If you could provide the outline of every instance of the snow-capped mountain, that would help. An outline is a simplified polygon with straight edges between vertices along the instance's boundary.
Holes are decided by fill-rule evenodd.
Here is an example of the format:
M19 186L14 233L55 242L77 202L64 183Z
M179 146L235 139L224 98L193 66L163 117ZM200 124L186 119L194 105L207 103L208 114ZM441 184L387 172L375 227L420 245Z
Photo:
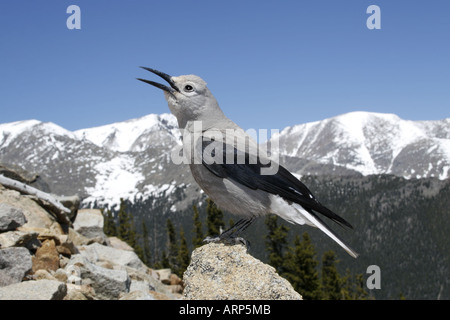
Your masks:
M97 127L75 131L74 134L80 139L85 139L90 141L100 147L105 147L111 150L121 152L142 152L155 145L154 144L171 146L174 141L181 142L178 138L180 135L175 117L170 114L163 114L159 115L151 114L146 116L139 118Z
M156 115L152 114L141 118L99 127L71 132L55 124L31 120L0 124L0 163L17 165L28 171L40 174L54 193L68 195L78 193L83 199L83 205L87 206L95 204L113 206L118 204L122 198L132 201L163 197L169 200L180 189L184 194L199 193L198 187L193 184L188 168L173 164L170 160L170 153L174 146L182 142L175 118L169 114ZM177 209L175 205L171 207L172 212ZM181 201L176 205L183 206Z
M175 165L171 160L171 152L176 145L182 142L175 118L171 114L151 115L140 118L98 127L71 132L55 124L31 120L0 124L0 163L18 165L28 171L40 174L53 192L68 195L78 193L83 199L83 205L117 205L122 197L131 201L164 198L167 203L174 202L169 208L174 211L190 205L192 201L199 197L201 192L193 180L187 165ZM310 174L333 175L364 174L390 174L412 178L436 177L443 180L449 178L450 160L450 119L435 121L405 121L395 115L361 112L353 112L324 120L288 127L272 137L271 142L278 140L281 163L300 175Z
M271 138L272 144L275 139L279 145L279 155L292 164L290 168L300 174L315 173L315 174L332 173L329 171L346 172L356 171L364 175L375 174L391 174L408 178L416 178L435 177L446 180L449 176L450 162L450 118L437 121L412 121L404 120L393 114L387 114L363 112L352 112L320 121L297 125L286 128Z

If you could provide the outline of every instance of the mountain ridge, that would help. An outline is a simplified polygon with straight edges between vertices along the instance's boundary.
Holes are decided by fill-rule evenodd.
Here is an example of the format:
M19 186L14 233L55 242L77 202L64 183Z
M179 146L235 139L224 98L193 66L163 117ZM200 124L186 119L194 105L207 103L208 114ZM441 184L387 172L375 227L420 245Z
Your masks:
M91 128L69 131L53 123L29 120L0 124L0 163L18 165L29 171L41 174L49 181L52 191L67 194L79 194L83 199L83 206L101 205L111 207L117 205L121 197L132 201L167 196L181 190L189 195L183 206L202 195L192 178L187 165L175 165L171 160L171 152L175 146L181 144L181 135L174 115L166 114L150 114L142 117ZM361 112L352 112L319 121L300 124L285 128L270 138L269 144L278 139L280 162L294 173L300 175L391 174L408 178L436 177L442 180L450 177L450 119L431 121L416 121L404 120L393 114Z
M450 118L441 120L419 121L404 120L394 114L359 112L348 113L319 121L306 123L288 127L272 137L271 141L277 140L281 156L289 157L306 158L322 164L335 165L359 172L364 175L373 174L392 174L409 178L437 177L442 180L449 178L450 160ZM417 157L421 153L421 157Z

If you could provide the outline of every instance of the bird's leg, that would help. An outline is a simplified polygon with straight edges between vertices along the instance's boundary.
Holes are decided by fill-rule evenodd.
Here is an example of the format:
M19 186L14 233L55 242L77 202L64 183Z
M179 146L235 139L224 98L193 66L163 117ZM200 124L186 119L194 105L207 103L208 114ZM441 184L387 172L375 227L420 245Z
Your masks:
M239 235L252 224L256 217L253 217L249 219L241 219L227 230L223 232L217 237L206 237L203 241L208 243L211 242L223 242L227 244L234 244L241 243L245 245L248 249L250 246L250 242L239 236Z

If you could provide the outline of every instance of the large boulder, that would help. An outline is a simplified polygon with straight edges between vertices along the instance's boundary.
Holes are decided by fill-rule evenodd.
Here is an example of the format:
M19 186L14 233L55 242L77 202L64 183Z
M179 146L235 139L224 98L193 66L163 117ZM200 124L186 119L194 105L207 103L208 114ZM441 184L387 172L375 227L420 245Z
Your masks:
M71 275L68 280L71 281L71 276L81 282L74 282L78 285L90 285L95 292L96 298L101 300L118 299L121 293L128 293L130 288L131 280L128 274L125 270L114 270L101 267L94 264L80 254L72 255L70 260L65 267L67 273Z
M0 300L62 300L66 296L67 290L66 284L55 280L40 280L36 281L26 281L19 283L13 284L6 287L0 287Z
M104 262L108 262L115 265L130 267L134 269L139 270L146 272L148 268L140 259L134 251L122 250L107 246L97 243L93 243L85 246L80 246L79 250L82 256L86 257L91 263Z
M242 245L225 245L221 243L210 243L194 250L192 254L191 263L184 274L183 279L185 286L183 294L185 299L199 300L206 300L210 299L219 300L258 300L262 299L267 300L276 300L280 299L289 300L301 300L302 298L300 294L296 292L288 281L277 274L274 268L260 261L247 253L247 249Z
M37 239L38 233L32 231L28 232L17 230L11 231L0 233L0 248L19 247L23 246L31 249L40 244Z
M102 243L107 240L103 230L104 222L104 218L101 210L97 209L79 209L76 218L73 224L74 230L85 237L91 239L97 239L95 240Z
M0 232L10 231L11 230L15 230L16 228L21 226L27 222L25 216L21 210L8 204L4 203L0 203Z
M8 286L9 285L20 282L32 269L32 259L31 255L27 249L22 247L13 247L11 248L0 249L0 287Z
M33 201L31 197L22 195L16 190L7 189L0 184L0 203L10 205L18 210L22 211L27 221L21 228L40 230L47 229L56 234L64 234L63 229L53 216L51 215L41 206L37 202Z
M59 254L56 248L55 240L45 240L41 247L38 248L35 255L32 259L33 263L33 273L40 269L47 270L56 271L59 267Z

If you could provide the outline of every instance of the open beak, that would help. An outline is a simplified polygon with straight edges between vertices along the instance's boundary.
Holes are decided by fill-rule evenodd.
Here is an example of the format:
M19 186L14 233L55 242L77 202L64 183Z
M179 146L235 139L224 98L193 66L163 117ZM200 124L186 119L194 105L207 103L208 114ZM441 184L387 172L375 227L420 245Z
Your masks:
M145 67L140 67L159 76L163 79L167 81L170 86L170 87L167 86L156 82L144 79L138 78L136 79L151 85L152 85L165 91L173 95L175 91L180 92L178 88L176 86L171 76L167 74L154 69Z

